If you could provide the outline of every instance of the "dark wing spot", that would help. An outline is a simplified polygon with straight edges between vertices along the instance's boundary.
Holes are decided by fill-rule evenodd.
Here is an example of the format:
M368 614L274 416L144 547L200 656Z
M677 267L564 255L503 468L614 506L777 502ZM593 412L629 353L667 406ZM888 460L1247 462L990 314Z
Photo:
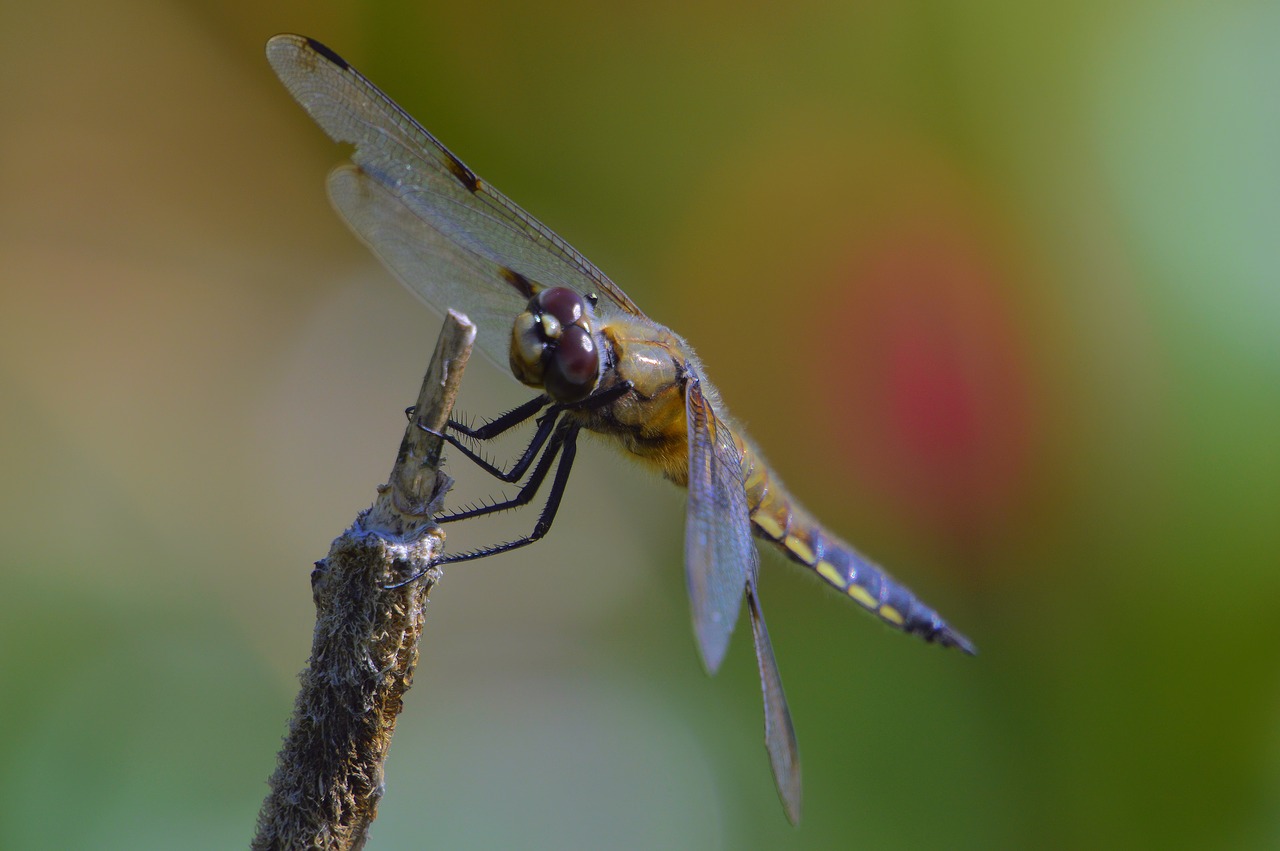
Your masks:
M475 193L480 189L480 179L458 159L448 152L444 151L448 158L448 168L455 178L470 192Z
M343 70L348 70L350 67L347 62L325 45L311 38L306 38L307 43L312 49Z
M508 284L521 295L526 298L532 298L535 293L543 288L533 283L525 276L506 267L500 267L501 275Z

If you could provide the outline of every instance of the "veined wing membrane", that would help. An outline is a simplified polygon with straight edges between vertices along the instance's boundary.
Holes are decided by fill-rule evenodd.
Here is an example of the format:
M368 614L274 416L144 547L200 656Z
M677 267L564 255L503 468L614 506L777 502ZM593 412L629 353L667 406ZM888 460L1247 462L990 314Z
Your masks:
M765 739L778 792L788 818L793 825L799 823L801 811L801 782L798 746L788 706L756 589L756 578L754 574L748 580L746 594L763 694Z
M696 376L685 385L688 444L688 495L685 550L686 577L696 635L704 665L713 674L722 662L740 609L748 577L755 574L759 558L752 538L746 494L741 477L740 457L728 428L716 418Z
M527 300L506 284L500 267L488 259L465 250L402 203L390 189L354 165L336 167L328 179L328 192L335 207L379 259L412 291L439 313L451 308L465 312L477 328L477 341L481 348L499 367L507 368L512 322Z
M411 117L338 56L314 41L295 35L279 35L268 41L267 56L274 70L298 102L333 139L356 146L351 160L395 199L443 237L498 266L508 268L544 286L566 285L584 294L598 293L619 309L642 316L638 308L605 275L556 234L484 182ZM396 269L407 285L439 310L454 307L470 308L469 304L443 302L438 283L438 268ZM507 302L512 288L501 276L487 281L484 290ZM508 325L518 309L505 317Z

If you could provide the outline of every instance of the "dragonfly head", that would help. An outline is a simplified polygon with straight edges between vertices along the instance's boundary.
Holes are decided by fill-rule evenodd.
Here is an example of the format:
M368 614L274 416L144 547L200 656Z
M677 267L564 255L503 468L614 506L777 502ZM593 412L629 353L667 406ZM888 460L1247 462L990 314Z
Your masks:
M576 402L592 394L600 380L601 360L592 325L593 317L587 302L575 291L561 286L538 291L514 322L510 353L510 366L516 378L531 387L544 389L556 402Z

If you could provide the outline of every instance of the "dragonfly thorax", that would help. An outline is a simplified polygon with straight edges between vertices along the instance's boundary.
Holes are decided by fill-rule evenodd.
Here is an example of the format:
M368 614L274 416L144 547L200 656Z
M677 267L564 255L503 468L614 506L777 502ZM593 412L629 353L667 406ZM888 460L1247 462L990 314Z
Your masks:
M543 289L533 297L524 311L516 317L513 327L509 361L514 376L528 386L542 389L557 402L575 402L587 397L595 390L600 380L601 360L593 328L593 318L588 304L576 291L563 287Z

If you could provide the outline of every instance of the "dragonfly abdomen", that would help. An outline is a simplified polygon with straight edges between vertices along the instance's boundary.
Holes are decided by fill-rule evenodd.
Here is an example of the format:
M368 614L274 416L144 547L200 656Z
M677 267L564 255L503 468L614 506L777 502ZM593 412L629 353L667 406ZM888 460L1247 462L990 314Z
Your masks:
M751 520L757 535L772 543L790 559L814 571L828 583L854 600L889 626L946 646L955 646L970 654L976 650L967 638L950 627L935 611L920 600L909 590L843 540L831 534L787 493L752 447L743 441L742 462Z

